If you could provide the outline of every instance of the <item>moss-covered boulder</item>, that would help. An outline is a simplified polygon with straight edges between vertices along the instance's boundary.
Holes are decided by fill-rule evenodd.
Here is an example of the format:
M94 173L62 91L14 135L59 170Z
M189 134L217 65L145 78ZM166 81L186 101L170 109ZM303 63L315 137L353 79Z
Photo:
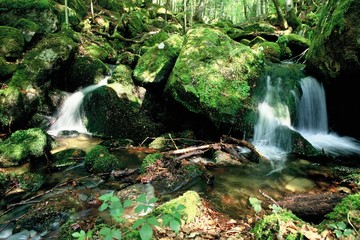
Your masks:
M36 0L32 1L24 0L19 0L15 1L9 0L2 0L0 3L0 25L7 26L12 26L16 23L21 19L27 19L38 24L39 27L38 32L42 34L47 34L57 32L60 26L60 22L57 15L57 10L53 6L53 2L49 0Z
M124 169L126 167L122 162L109 152L107 148L105 146L99 145L94 147L86 154L85 161L85 165L87 169L91 172L96 173L108 173L114 170Z
M73 92L79 89L95 84L99 83L105 76L109 74L110 70L100 59L94 57L78 55L73 58L69 64L65 79L60 79L55 82L57 88L71 92Z
M131 93L135 88L125 84L114 83L109 86L100 87L93 91L85 95L83 103L83 114L86 127L88 131L96 135L120 138L127 138L136 141L142 141L148 136L152 136L157 135L157 126L149 117L147 113L140 107L141 99ZM123 85L126 88L122 88Z
M145 23L147 20L147 16L140 11L132 11L128 13L124 13L121 17L121 21L119 21L117 27L118 33L128 38L132 38L136 37L147 29L147 27Z
M264 54L266 59L270 61L271 62L280 62L280 60L282 57L282 50L280 46L277 43L265 41L253 45L252 48L255 49L260 49Z
M300 219L290 212L282 209L279 213L274 213L266 216L259 220L251 231L254 235L254 239L279 239L277 238L286 239L303 239L303 234L301 231L302 226L306 223Z
M207 115L217 126L224 124L234 124L238 122L237 126L241 128L245 121L243 121L245 112L253 108L249 105L250 99L250 94L255 81L261 73L264 61L262 53L252 51L249 47L234 41L220 31L208 28L200 27L189 31L184 45L172 71L168 82L166 86L166 91L173 99L181 104L191 112Z
M19 172L13 172L9 173L4 171L5 172L0 172L0 194L3 195L11 190L14 190L14 186L16 186L16 192L22 192L26 193L38 191L45 181L45 179L41 174L29 172L17 173Z
M55 169L61 169L77 164L83 160L85 159L86 153L84 150L76 148L70 148L53 154L53 160L52 167Z
M16 129L27 127L30 119L35 114L39 107L40 101L43 97L44 92L49 85L51 78L73 55L78 45L69 37L65 34L59 33L52 34L43 39L33 48L25 54L23 60L10 80L6 88L0 89L0 127Z
M310 44L310 40L306 38L296 34L291 34L285 34L278 38L277 43L284 46L281 48L289 48L291 51L291 57L295 58L299 58L303 56L301 55L306 53L304 52L309 48Z
M173 213L173 210L177 208L179 205L183 205L185 207L181 212L182 220L183 220L187 223L193 222L198 215L199 217L202 212L200 210L202 206L202 202L200 197L197 192L193 191L187 191L182 195L163 204L156 208L154 212L155 215L169 214Z
M11 76L11 74L15 72L16 68L14 64L7 62L5 58L2 56L0 56L0 78L5 80L6 78Z
M360 20L359 16L360 12L360 2L356 0L345 0L340 2L335 0L332 0L327 4L322 5L321 13L319 18L319 22L316 27L309 51L306 56L308 70L315 73L319 72L323 78L333 78L343 74L350 76L358 76L360 73L360 43L359 39L360 31ZM342 79L342 81L349 79Z
M15 132L8 138L4 141L0 143L0 166L3 167L16 166L28 161L36 159L42 159L43 161L47 161L46 156L47 154L49 157L49 152L51 147L48 135L41 129L33 128L34 129L23 130L19 130Z
M32 21L27 19L21 18L15 23L14 27L20 30L22 33L26 42L30 42L38 32L40 27L39 26L38 24Z
M21 31L18 29L12 27L4 26L0 26L0 56L2 56L6 58L15 59L19 58L20 57L24 47L25 42L24 37Z
M20 219L16 223L15 227L14 232L20 232L26 229L30 230L34 230L39 233L49 232L53 230L55 226L61 225L62 223L67 221L69 218L74 216L77 212L85 209L84 203L75 195L65 191L60 194L55 195L49 198L44 201L39 202L31 206L30 210Z
M342 199L340 203L336 205L332 212L328 213L323 221L320 225L320 229L331 229L336 232L337 231L342 231L343 234L346 229L349 234L349 239L356 239L357 233L352 230L355 229L360 229L360 193L354 193ZM345 227L336 227L341 225L338 223L340 223Z
M171 71L180 52L183 40L179 35L174 35L160 44L154 46L143 55L140 58L134 70L134 76L139 82L144 83L159 83L165 81L168 77Z

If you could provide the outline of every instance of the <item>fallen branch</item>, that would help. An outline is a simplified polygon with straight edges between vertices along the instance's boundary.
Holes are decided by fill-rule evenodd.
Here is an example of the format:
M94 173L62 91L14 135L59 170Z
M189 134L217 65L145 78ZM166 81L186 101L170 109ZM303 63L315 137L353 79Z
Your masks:
M253 153L257 156L257 158L261 160L267 162L271 162L257 150L254 145L247 141L234 138L230 136L224 135L222 137L222 141L231 141L236 143L247 148Z

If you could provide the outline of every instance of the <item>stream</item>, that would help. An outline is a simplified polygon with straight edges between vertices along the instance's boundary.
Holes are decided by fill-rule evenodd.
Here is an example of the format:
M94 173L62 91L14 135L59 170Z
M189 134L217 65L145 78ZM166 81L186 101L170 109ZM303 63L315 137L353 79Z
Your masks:
M208 200L221 212L235 219L243 218L255 213L248 202L249 197L256 197L265 201L264 193L276 201L282 199L288 195L294 194L324 192L343 192L350 193L351 189L338 183L341 177L357 170L349 166L340 166L324 163L320 164L306 159L300 159L289 155L289 147L278 141L278 136L274 135L276 127L284 125L299 132L315 147L338 158L349 155L360 155L360 143L355 139L344 136L340 136L328 130L325 96L322 86L314 78L308 77L302 80L303 98L298 100L299 110L296 126L291 126L289 113L287 106L273 100L282 92L276 91L277 86L268 79L267 91L262 102L258 105L259 119L255 127L253 143L255 147L271 161L271 165L262 163L237 166L216 166L209 170L214 177L213 184L209 185L200 179L196 179L178 191L195 190L203 197ZM58 230L64 220L60 215L56 217L48 231L42 232L36 231L36 225L29 230L14 234L15 221L21 220L22 216L30 210L33 205L48 201L51 197L58 196L75 195L82 201L88 203L79 207L76 218L85 218L98 215L96 201L96 197L111 190L125 188L126 184L112 178L105 179L88 173L83 163L47 174L46 184L39 190L30 196L15 191L7 194L1 201L2 212L0 218L0 239L26 239L32 237L31 239L54 238L58 237ZM66 101L55 124L48 131L55 137L59 147L52 149L52 154L68 148L79 148L87 152L93 147L101 143L103 140L90 135L79 120L79 106L85 93L98 86L91 86L69 97L73 97L71 101ZM145 157L148 153L138 150L125 149L112 152L131 169L138 168ZM75 130L79 132L79 136L67 137L56 136L62 130ZM157 195L159 189L153 188L150 183L142 187L150 196L163 197ZM74 106L75 98L78 105Z

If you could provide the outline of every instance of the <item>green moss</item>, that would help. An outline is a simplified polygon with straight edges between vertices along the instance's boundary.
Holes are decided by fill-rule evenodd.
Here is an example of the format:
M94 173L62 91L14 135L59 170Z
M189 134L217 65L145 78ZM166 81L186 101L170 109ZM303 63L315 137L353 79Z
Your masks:
M305 223L304 222L289 211L283 211L277 214L266 215L264 218L257 222L253 229L250 231L255 234L254 235L255 239L265 239L269 240L274 239L278 239L280 221L285 223L292 222L297 226L301 226ZM286 240L295 239L293 240L298 239L298 240L303 239L301 233L291 233L287 231L286 231L282 237L282 239L288 239Z
M5 78L11 75L16 69L15 65L12 64L7 62L5 58L2 56L0 56L0 76L1 78Z
M29 19L21 18L15 23L14 27L20 30L21 30L24 35L25 40L28 42L30 42L30 41L35 34L39 31L39 25Z
M258 79L259 71L262 68L263 60L260 55L255 53L247 46L237 43L221 32L213 29L205 28L191 29L187 36L186 42L182 49L173 69L166 87L166 91L170 93L175 100L179 102L192 112L207 114L215 124L228 123L234 123L240 118L239 114L247 107L250 94L250 87L257 77Z
M19 187L26 191L33 192L37 191L42 186L45 181L44 177L41 175L36 173L26 172L17 177L19 185Z
M281 58L282 53L282 49L280 47L277 43L265 41L254 45L252 48L255 49L261 48L264 54L266 59L270 60L272 62L279 62L279 61Z
M140 171L141 173L145 173L148 166L152 165L156 160L161 159L162 159L163 155L160 153L152 153L154 154L150 154L146 156L143 160Z
M49 8L50 6L50 1L48 0L30 0L32 1L26 0L15 0L17 1L11 0L1 0L0 3L0 11L3 10L22 10L35 8L40 10Z
M56 168L61 168L69 166L76 164L82 160L86 155L85 151L81 150L82 149L70 148L72 149L67 149L54 154L53 157L53 162L52 166Z
M85 158L85 165L89 171L96 173L103 173L110 172L113 170L119 169L123 169L125 167L114 155L110 154L108 150L105 146L99 145L94 147L87 153L87 154Z
M22 32L18 29L12 27L4 26L0 26L0 55L4 56L5 57L16 58L20 57L21 54L23 50L25 43L25 41Z
M352 224L355 229L360 229L360 193L356 193L354 194L348 195L347 197L343 198L341 202L335 206L335 207L332 212L328 213L325 217L325 219L319 226L321 229L328 228L329 224L341 222L347 223L349 222L348 218L348 216ZM348 225L348 228L352 229L352 226Z
M197 192L193 191L188 191L183 194L183 195L169 201L161 205L155 209L154 213L155 215L159 214L159 215L163 214L172 213L172 209L175 208L181 204L181 205L185 206L185 208L182 213L182 219L188 223L194 221L197 216L199 216L201 205L202 207L201 199Z
M180 51L182 43L182 38L177 35L173 35L172 37L167 40L163 42L164 46L163 48L155 46L149 49L145 54L141 56L134 70L134 77L138 80L144 83L150 82L154 82L158 83L162 81L167 79L170 73L178 55Z
M18 165L23 162L33 157L38 157L43 156L45 151L49 148L48 142L48 138L46 134L43 130L36 128L25 130L19 130L14 133L7 139L4 142L0 143L0 165L5 166Z

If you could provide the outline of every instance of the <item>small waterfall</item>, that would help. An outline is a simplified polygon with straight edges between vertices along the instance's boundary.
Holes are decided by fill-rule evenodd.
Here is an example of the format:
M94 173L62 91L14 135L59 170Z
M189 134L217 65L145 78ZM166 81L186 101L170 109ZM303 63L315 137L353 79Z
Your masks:
M360 155L360 142L353 138L345 136L340 136L333 132L329 132L327 115L326 100L325 93L322 85L313 77L308 77L301 79L301 86L303 94L298 105L298 111L296 128L298 132L312 144L316 148L323 151L327 154L335 156L344 155L344 156L351 155Z
M297 119L296 128L300 130L326 133L328 132L328 123L326 101L325 92L322 85L314 78L309 76L305 78L301 79L301 88L303 93L298 107Z
M283 104L280 97L281 91L281 78L277 79L277 83L274 87L271 82L271 79L268 75L267 80L266 93L263 101L258 106L258 119L254 129L254 135L253 144L260 152L270 160L274 170L269 173L270 174L277 171L281 171L284 167L284 161L289 149L291 146L288 140L291 136L279 135L276 130L280 126L285 126L291 128L290 113L287 105Z
M89 86L72 94L65 100L60 109L58 114L55 118L55 122L51 125L47 132L51 135L56 136L62 131L76 131L80 133L88 133L88 132L82 120L80 111L84 96L88 93L94 90L99 87L107 84L108 78L111 76L107 76L102 80L98 84Z

